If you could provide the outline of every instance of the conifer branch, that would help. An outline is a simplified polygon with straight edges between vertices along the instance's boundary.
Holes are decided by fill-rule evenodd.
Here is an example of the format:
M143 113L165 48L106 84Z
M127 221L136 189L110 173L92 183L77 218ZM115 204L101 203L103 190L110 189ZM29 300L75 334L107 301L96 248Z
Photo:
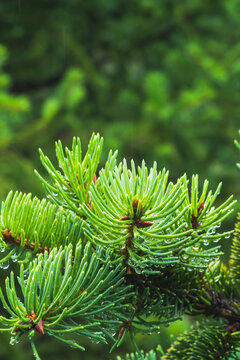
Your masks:
M149 173L143 161L141 169L136 170L133 160L131 164L131 170L127 168L127 164L125 160L106 176L103 168L98 176L102 186L100 191L93 183L90 188L91 209L84 203L82 207L86 220L84 227L84 231L89 240L102 246L112 247L115 251L124 256L127 272L131 273L131 267L135 272L150 273L156 273L163 266L174 264L192 268L205 268L210 258L218 258L218 247L214 247L209 250L204 250L205 246L212 242L217 242L221 237L229 236L231 232L221 234L216 232L222 220L232 212L234 202L231 197L216 209L212 206L220 190L221 183L215 193L207 192L209 182L205 181L201 196L198 199L198 176L193 176L191 189L189 190L186 176L181 177L175 185L171 183L167 184L168 173L164 170L158 173L155 162Z
M125 286L123 276L124 272L120 264L113 267L110 258L110 254L106 254L104 266L100 260L103 252L99 248L93 252L89 244L84 247L78 243L73 257L72 244L62 249L54 249L38 256L29 266L27 280L24 276L24 267L22 263L18 280L21 290L20 297L15 287L14 275L12 271L10 277L6 279L6 297L0 288L0 298L5 308L10 314L10 318L1 316L0 321L18 339L22 334L31 332L33 330L38 333L56 337L61 334L72 333L89 336L105 342L107 338L113 339L112 332L116 332L121 322L125 320L128 309L123 302L133 296L130 286Z
M235 358L236 353L239 349L239 336L233 336L229 335L228 331L221 327L222 326L207 324L203 324L197 329L193 329L189 332L178 338L162 358L162 360L188 360L192 359L201 360L207 360L224 359Z
M18 280L20 291L15 285L15 277L12 271L5 281L5 289L0 289L0 299L9 316L0 315L1 330L13 333L12 344L27 332L35 357L40 359L34 341L34 334L48 335L83 350L83 346L61 336L73 333L87 336L101 342L113 341L113 347L119 347L128 333L138 352L126 355L126 360L148 360L182 358L200 359L199 349L205 353L206 341L210 342L212 348L206 353L210 360L219 351L223 359L230 354L234 357L240 338L240 295L238 275L240 253L238 227L236 225L229 269L219 262L220 248L213 244L225 237L229 237L232 231L219 233L218 229L227 216L232 212L234 203L232 196L216 208L215 203L221 188L220 183L215 192L209 191L206 179L200 192L197 175L192 176L191 185L185 174L176 183L168 182L168 172L164 169L158 172L156 161L149 170L143 161L141 167L136 168L133 159L129 167L125 159L118 165L116 160L117 152L110 151L105 165L100 171L99 163L103 142L99 135L93 134L86 154L83 158L80 139L73 138L72 149L63 149L60 140L56 145L56 153L60 170L55 168L50 160L40 151L41 160L50 177L50 182L37 173L46 190L50 201L31 198L31 194L9 193L1 208L1 233L0 246L4 256L0 261L0 267L11 258L21 264ZM160 348L145 355L138 348L134 339L135 333L152 333L160 330L160 324L166 324L180 318L185 312L192 315L201 314L214 320L205 328L196 329L178 339L164 356ZM30 262L29 253L34 255Z
M144 353L143 351L136 353L126 354L126 356L124 360L156 360L161 360L161 355L163 355L163 351L159 345L156 350L157 351L152 350L149 352L145 354ZM118 355L116 360L123 360L120 356L119 357Z
M73 138L72 146L72 150L70 150L66 147L64 152L62 145L59 140L56 144L56 154L60 170L55 169L52 163L47 156L46 157L40 149L40 158L43 165L47 171L50 177L51 183L47 182L36 170L35 172L42 183L51 201L57 205L70 210L81 215L81 204L85 204L90 207L89 189L92 183L96 183L96 172L98 167L103 145L103 138L100 138L99 134L96 135L93 133L88 146L88 150L83 158L82 155L81 142L79 138ZM106 164L106 169L110 170L115 164L117 153L116 151L113 155L110 151L108 160Z
M240 212L237 217L237 221L235 225L234 237L233 237L231 249L230 263L231 265L230 267L232 276L235 280L237 282L239 281L240 265Z
M35 197L31 200L31 194L13 193L11 190L6 199L2 204L1 211L1 223L2 245L3 250L10 250L14 247L19 247L20 252L16 249L12 255L16 260L22 256L22 250L30 250L35 253L41 253L46 250L49 251L53 248L67 245L70 243L75 247L82 234L82 225L81 220L72 213L67 214L63 210L45 199L41 201ZM1 259L0 262L5 260Z

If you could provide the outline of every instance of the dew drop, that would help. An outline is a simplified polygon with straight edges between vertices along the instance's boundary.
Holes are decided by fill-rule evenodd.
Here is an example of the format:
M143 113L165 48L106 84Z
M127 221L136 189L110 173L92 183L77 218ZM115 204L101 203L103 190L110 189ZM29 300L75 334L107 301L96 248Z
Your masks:
M138 267L135 267L135 270L137 274L141 274L142 273L142 269Z
M91 338L91 342L95 344L101 343L99 342L101 341L95 338Z
M6 249L6 247L4 246L2 247L0 247L0 252L3 253Z
M12 346L18 343L19 343L19 341L17 337L16 336L12 336L10 339L10 345L12 345Z
M8 269L9 265L9 260L6 261L2 263L0 263L0 268L4 270Z

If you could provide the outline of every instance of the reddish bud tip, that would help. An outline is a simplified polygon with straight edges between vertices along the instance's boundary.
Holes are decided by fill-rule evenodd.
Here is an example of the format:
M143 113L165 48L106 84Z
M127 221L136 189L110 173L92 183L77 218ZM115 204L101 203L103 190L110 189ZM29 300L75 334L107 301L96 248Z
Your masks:
M120 221L129 220L129 216L125 216L119 219Z
M147 221L143 221L145 222L141 222L138 224L138 228L143 228L148 227L154 224L153 222Z
M120 340L122 337L126 329L126 327L122 327L119 332L118 336L118 340Z
M43 322L41 319L35 326L35 329L40 333L44 335L45 334Z

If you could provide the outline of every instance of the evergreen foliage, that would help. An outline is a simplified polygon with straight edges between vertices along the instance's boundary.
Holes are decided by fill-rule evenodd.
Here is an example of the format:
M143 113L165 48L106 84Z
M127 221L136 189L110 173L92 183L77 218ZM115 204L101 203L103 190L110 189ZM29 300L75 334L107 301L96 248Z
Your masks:
M240 234L240 214L238 214L237 221L235 226L235 230L233 239L232 243L231 260L230 259L231 265L231 269L232 277L236 280L234 281L238 281L239 277L240 265L240 260L239 256L240 252L240 246L239 242Z
M60 169L63 174L56 170L49 159L40 151L40 158L43 165L47 170L52 180L52 185L47 182L36 172L41 181L42 181L50 199L55 203L75 212L78 214L80 211L80 205L84 203L88 204L90 199L89 196L89 189L92 182L95 178L95 174L98 166L102 150L103 139L98 135L93 134L88 146L88 150L84 158L82 159L81 143L79 138L73 138L72 151L66 148L66 154L65 156L61 142L56 143L56 153Z
M207 324L208 326L203 325L197 329L193 329L188 333L179 338L173 343L171 347L167 352L162 358L162 360L211 360L220 359L224 360L229 359L238 359L236 355L237 351L240 349L239 344L240 336L230 336L228 331L220 326L215 326Z
M0 295L3 305L10 315L11 319L1 316L1 321L4 325L9 326L14 335L11 341L18 341L24 332L28 332L32 343L32 329L42 334L47 334L76 347L85 350L82 346L68 340L62 339L61 335L68 333L75 333L88 336L103 342L106 336L112 338L112 334L122 321L125 321L128 310L124 302L131 294L129 290L130 286L123 286L124 269L120 269L121 265L112 267L109 255L105 258L104 264L98 259L102 257L100 248L93 252L89 243L85 248L79 243L74 253L71 245L54 249L49 253L40 254L27 268L27 277L22 263L18 280L21 290L21 301L16 290L13 271L6 279L6 291L8 304L1 291Z
M158 356L163 355L163 352L160 346L157 347L156 352L153 350L145 354L144 353L143 351L136 353L126 354L126 356L125 360L158 360L162 359ZM120 358L118 355L117 360L124 360Z
M5 267L9 260L18 261L20 269L17 285L13 271L6 279L4 288L0 289L0 298L5 310L0 317L0 322L3 326L2 331L12 333L11 343L18 341L24 334L28 335L35 357L40 360L34 341L34 333L45 334L83 350L83 346L62 336L70 333L87 336L95 341L112 342L112 349L121 345L128 332L136 350L136 354L126 354L126 360L140 360L173 359L214 359L217 353L220 359L234 358L239 349L240 331L240 296L238 275L239 249L239 223L236 227L229 266L223 265L219 259L221 249L214 243L225 237L229 237L232 232L219 232L220 225L233 210L234 201L231 196L221 204L215 204L222 184L213 192L208 190L208 181L203 182L203 189L199 191L198 176L193 174L191 183L184 174L176 183L168 182L168 172L164 169L158 172L156 162L149 170L143 161L141 167L136 168L133 159L129 168L126 160L117 163L117 152L110 151L105 166L100 168L99 163L103 142L99 135L92 134L86 155L82 157L81 140L74 137L71 150L63 149L60 141L56 143L56 153L60 169L55 168L51 161L40 151L41 160L48 173L48 179L37 173L47 193L48 199L40 200L28 194L10 192L1 208L1 266ZM158 333L161 324L167 324L180 318L185 313L192 315L202 315L208 318L207 323L178 338L164 356L159 346L157 352L151 351L145 355L139 350L135 340L135 333Z
M31 194L13 193L11 190L6 199L2 204L1 211L1 225L3 229L3 249L7 250L13 248L5 258L1 259L0 263L4 263L10 255L17 259L15 252L16 248L10 245L19 245L21 250L30 249L36 252L41 252L56 247L65 246L71 243L74 247L79 240L81 233L81 220L76 218L73 213L65 214L62 209L54 205L45 199L41 201L35 197L31 201ZM17 253L19 257L25 251L21 251Z

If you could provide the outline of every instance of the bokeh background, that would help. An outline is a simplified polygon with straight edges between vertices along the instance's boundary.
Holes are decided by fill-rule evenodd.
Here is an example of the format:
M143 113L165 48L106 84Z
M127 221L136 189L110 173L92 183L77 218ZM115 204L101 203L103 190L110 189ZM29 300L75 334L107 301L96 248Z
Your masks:
M98 132L105 138L105 146L102 158L103 163L110 149L119 149L119 160L125 157L128 161L133 157L138 165L144 157L148 165L157 160L159 169L165 167L170 170L170 177L174 181L183 174L199 174L201 183L207 178L213 191L221 180L223 185L219 202L231 194L238 200L240 193L239 179L240 172L235 165L240 156L232 141L239 138L240 118L240 0L186 0L182 2L174 0L50 0L33 1L19 0L1 0L0 8L0 199L4 199L10 189L31 192L40 197L45 196L41 185L33 173L34 168L42 171L38 153L39 146L54 162L54 141L61 139L64 145L71 146L72 136L79 136L85 150L92 132ZM109 356L108 347L89 343L83 339L87 349L85 354L45 338L39 340L39 350L44 359L115 359L116 352ZM8 345L9 336L0 334L0 360L32 360L31 350L26 341L14 347ZM139 336L138 342L144 349L149 350L160 342L167 348L170 340L168 329L164 328L161 333L150 337ZM170 327L174 335L190 327L187 319ZM232 229L240 205L236 205L235 214L224 224L224 229ZM226 262L229 252L230 240L226 240L223 246ZM133 350L130 343L126 342L117 353ZM1 284L6 274L1 270Z

